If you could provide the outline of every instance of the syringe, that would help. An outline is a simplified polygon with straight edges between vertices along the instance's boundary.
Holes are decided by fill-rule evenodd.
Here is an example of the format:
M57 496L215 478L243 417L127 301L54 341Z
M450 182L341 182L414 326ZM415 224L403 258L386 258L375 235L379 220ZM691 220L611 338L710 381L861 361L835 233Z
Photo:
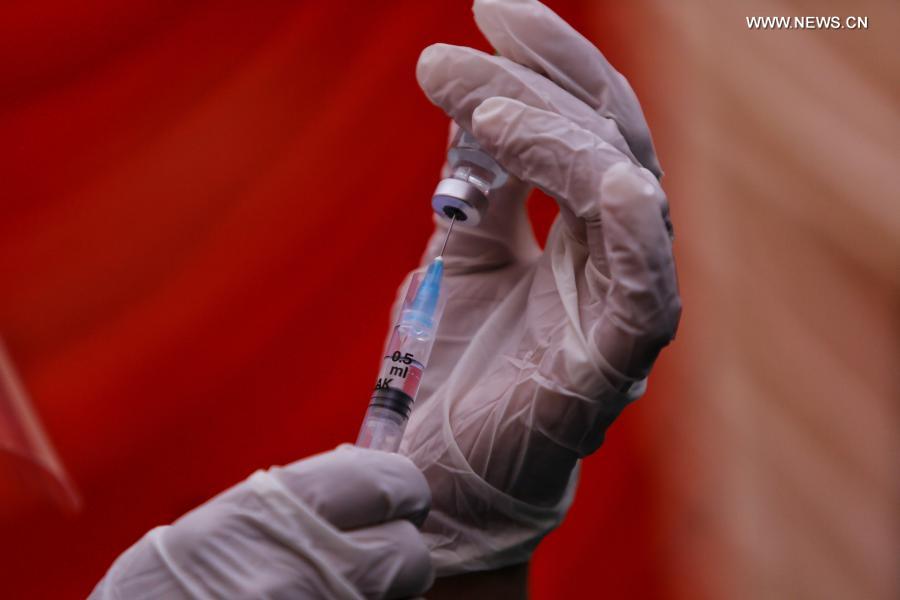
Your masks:
M456 219L452 218L440 253L430 264L424 273L416 273L410 281L398 320L385 349L382 365L356 444L362 447L392 452L398 449L430 355L443 308L443 298L441 294L441 282L444 268L443 253Z

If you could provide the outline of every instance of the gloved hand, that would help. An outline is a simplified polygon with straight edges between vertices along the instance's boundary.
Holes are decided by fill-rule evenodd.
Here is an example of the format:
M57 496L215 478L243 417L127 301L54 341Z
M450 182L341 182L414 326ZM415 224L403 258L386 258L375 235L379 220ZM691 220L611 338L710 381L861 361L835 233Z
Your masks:
M514 178L490 195L488 213L477 228L456 227L445 252L447 304L428 368L400 450L423 470L433 493L434 505L423 528L439 575L493 569L526 561L542 537L559 524L573 499L578 461L601 446L605 431L626 405L644 393L646 377L660 351L674 336L681 309L672 254L666 197L657 181L661 173L642 111L628 83L588 41L547 8L534 0L475 0L475 22L501 56L439 43L423 50L416 73L425 94L477 140ZM543 252L533 238L524 203L533 186L556 198L560 211ZM437 253L448 223L440 218L423 261L427 263Z
M336 450L302 460L288 466L261 471L180 518L172 525L153 529L117 559L91 595L91 599L204 598L393 598L417 595L431 587L433 572L426 547L416 526L427 513L431 495L421 472L403 456L342 445Z

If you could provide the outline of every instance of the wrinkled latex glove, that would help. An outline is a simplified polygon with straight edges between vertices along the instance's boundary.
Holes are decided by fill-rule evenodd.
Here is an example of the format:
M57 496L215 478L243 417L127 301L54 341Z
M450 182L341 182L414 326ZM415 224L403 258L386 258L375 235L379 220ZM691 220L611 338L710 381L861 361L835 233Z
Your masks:
M346 446L286 466L261 471L180 518L173 525L155 528L119 557L91 595L90 599L209 598L402 598L419 594L429 588L434 576L426 545L414 523L420 523L429 508L430 492L420 471L404 456Z
M423 470L434 495L433 507L423 528L439 575L491 569L526 561L542 537L559 524L574 497L578 461L601 446L605 431L626 405L644 392L645 380L660 350L674 337L681 310L673 260L666 198L657 180L661 173L642 111L628 83L587 40L539 2L524 0L475 0L475 22L501 56L493 56L469 48L438 44L423 50L416 73L425 95L478 140L514 178L490 196L488 213L478 228L456 227L445 252L447 305L426 374L400 450ZM535 242L525 209L525 198L535 186L556 199L561 210L543 250ZM439 218L424 261L436 255L448 224Z

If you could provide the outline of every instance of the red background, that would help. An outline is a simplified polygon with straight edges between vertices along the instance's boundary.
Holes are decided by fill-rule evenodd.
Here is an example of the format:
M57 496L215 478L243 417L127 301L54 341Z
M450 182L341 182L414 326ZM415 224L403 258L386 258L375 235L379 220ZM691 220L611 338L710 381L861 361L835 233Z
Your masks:
M467 2L107 2L36 2L7 7L0 23L0 208L0 329L50 437L84 500L82 512L67 516L47 500L4 512L0 524L0 568L5 598L84 597L116 556L155 524L164 524L260 467L291 461L354 439L373 378L395 288L418 258L431 229L428 202L444 152L446 119L417 89L413 70L419 50L436 40L488 49L474 25ZM586 463L578 499L564 526L543 544L533 562L533 597L661 597L662 580L655 537L652 471L640 424L651 399L629 408L600 453ZM582 2L551 2L552 7L599 44L628 76L629 51ZM539 198L532 207L538 233L544 235L555 212L549 200Z

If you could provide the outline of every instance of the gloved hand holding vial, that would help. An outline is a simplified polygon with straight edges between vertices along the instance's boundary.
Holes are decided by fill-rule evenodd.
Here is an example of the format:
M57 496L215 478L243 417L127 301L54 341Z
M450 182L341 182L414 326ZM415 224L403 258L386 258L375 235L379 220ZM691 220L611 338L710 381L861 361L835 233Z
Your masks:
M534 0L475 0L475 21L498 55L446 44L434 44L421 52L416 75L423 92L456 123L444 175L433 198L436 229L423 258L423 267L442 251L446 305L399 449L422 470L433 492L433 505L423 529L439 577L526 563L542 538L560 523L574 498L579 461L601 446L607 429L626 406L643 394L650 369L661 349L674 337L680 313L667 200L657 180L662 174L639 103L627 80L610 65L597 48L546 7ZM526 199L534 187L556 199L560 212L543 249L535 241L526 212ZM452 217L457 220L447 242Z

